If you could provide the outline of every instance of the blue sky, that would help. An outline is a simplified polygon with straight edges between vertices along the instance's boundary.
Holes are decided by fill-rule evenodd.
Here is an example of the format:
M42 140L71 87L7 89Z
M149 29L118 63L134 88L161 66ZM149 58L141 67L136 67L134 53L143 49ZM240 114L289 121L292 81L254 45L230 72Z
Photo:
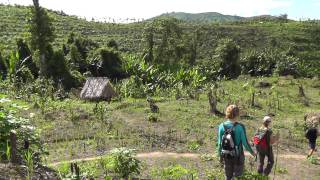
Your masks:
M299 19L320 19L320 14L318 11L320 8L320 0L115 0L111 1L103 0L40 0L40 4L44 7L56 10L62 10L68 14L75 15L89 19L93 17L97 19L106 19L111 17L116 19L137 18L148 18L167 12L188 12L192 13L207 12L218 12L224 14L244 16L252 16L266 14L277 15L287 13L289 18L298 20ZM5 3L27 5L32 4L32 0L0 0L0 3Z

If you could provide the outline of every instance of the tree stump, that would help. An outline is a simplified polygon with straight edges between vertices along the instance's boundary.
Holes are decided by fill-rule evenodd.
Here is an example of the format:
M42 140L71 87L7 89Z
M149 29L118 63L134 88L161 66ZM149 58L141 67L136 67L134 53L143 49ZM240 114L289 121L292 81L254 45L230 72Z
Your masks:
M254 107L255 105L255 92L253 92L252 95L251 102L251 106Z
M304 91L304 89L302 85L299 85L299 96L302 97L306 97Z
M218 115L222 115L224 114L220 112L217 108L217 100L215 96L214 97L213 93L211 89L208 93L208 97L210 108L210 113L213 114Z
M155 104L154 100L148 97L147 100L148 104L149 102L150 109L152 113L159 113L159 107Z
M16 133L15 131L11 131L10 134L10 158L11 156L10 162L14 164L18 164L19 162L19 160L17 154L17 138Z

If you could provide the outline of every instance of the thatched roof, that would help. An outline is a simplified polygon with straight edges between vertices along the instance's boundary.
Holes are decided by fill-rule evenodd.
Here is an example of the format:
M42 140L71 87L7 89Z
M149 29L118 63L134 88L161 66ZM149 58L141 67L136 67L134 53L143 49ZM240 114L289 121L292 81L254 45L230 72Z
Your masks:
M80 98L82 99L93 100L109 100L113 97L118 95L117 94L114 89L109 79L105 77L91 77L87 78L86 82L80 94Z
M314 112L306 114L304 118L305 118L305 122L307 127L318 127L318 126L320 123L320 113L317 113Z

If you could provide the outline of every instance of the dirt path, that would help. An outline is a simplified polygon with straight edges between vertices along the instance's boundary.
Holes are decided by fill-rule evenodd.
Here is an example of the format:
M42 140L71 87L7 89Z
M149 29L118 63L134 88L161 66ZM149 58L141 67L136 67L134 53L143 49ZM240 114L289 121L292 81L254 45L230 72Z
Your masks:
M186 158L195 159L200 158L201 154L193 153L185 153L165 152L149 152L147 153L139 153L137 154L137 158L143 159L148 158ZM54 162L48 165L52 166L55 166L66 163L79 162L83 162L97 160L103 157L104 156L96 156L92 157L82 158L70 160L66 161ZM296 154L279 154L278 158L282 159L299 160L306 160L306 155ZM246 156L251 156L247 153L245 153Z
M144 159L145 158L186 158L195 159L200 157L200 154L192 153L183 153L165 152L150 152L148 153L139 153L135 156L138 158ZM104 156L93 156L95 157L91 157L75 159L64 161L55 162L48 164L51 166L55 166L66 163L81 162L83 162L97 160L103 157Z

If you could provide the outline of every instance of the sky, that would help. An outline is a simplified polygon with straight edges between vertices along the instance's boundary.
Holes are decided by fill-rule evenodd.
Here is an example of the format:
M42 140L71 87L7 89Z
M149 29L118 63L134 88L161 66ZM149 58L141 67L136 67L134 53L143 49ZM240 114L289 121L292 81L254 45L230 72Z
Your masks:
M129 18L144 19L150 18L167 12L186 12L190 13L211 12L218 12L223 14L232 15L244 16L244 17L268 14L273 15L288 14L289 19L320 19L320 0L112 0L114 1L106 0L39 0L41 6L55 10L61 10L70 15L76 15L80 17L85 17L90 20L93 18L100 20L113 18L119 21ZM0 3L7 4L13 4L28 5L32 4L32 0L0 0Z

